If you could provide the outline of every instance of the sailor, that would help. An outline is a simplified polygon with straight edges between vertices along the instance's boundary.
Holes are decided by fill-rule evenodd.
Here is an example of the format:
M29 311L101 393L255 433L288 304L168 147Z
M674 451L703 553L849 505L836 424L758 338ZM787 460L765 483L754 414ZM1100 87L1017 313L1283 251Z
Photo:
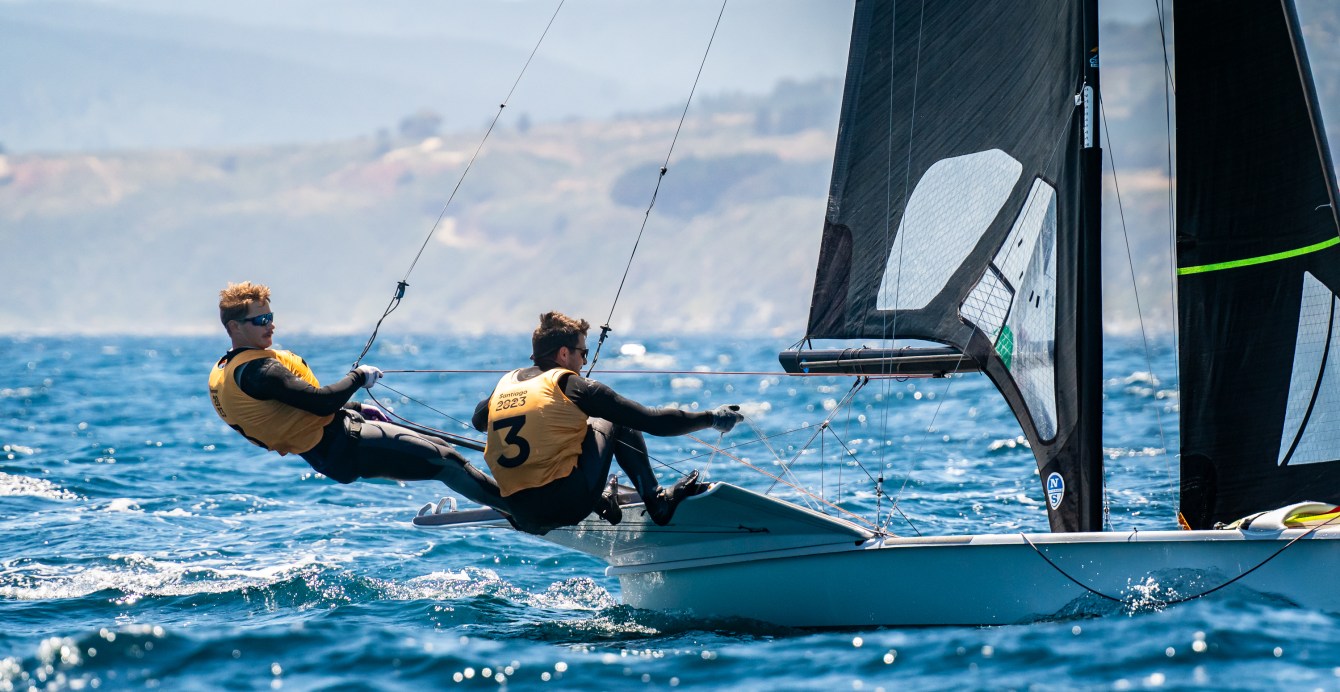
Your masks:
M438 480L469 500L506 512L506 503L492 479L468 463L448 442L389 422L379 408L349 401L358 388L370 389L383 374L371 365L360 365L338 382L322 387L304 360L292 352L272 348L275 327L268 286L244 282L230 285L220 293L220 318L231 339L232 348L212 367L209 378L210 397L217 414L233 429L257 445L281 454L298 454L315 470L344 485L360 478L382 478L407 481Z
M658 525L668 525L681 501L706 489L694 471L669 488L661 487L650 465L643 432L660 436L681 435L711 427L725 434L743 418L735 406L723 406L707 412L649 408L621 396L606 385L577 374L587 359L586 337L590 323L555 312L547 312L532 336L532 366L504 374L490 397L478 403L471 423L487 435L484 457L510 506L514 524L526 531L541 535L556 527L575 525L593 512L615 525L623 519L613 475L606 484L613 456L643 499L649 517Z

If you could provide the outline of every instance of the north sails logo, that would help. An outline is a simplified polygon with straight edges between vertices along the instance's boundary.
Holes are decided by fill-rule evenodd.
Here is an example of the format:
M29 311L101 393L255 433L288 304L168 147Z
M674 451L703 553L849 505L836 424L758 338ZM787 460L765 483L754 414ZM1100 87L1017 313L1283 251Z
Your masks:
M1053 472L1047 477L1046 484L1046 489L1049 505L1052 510L1056 510L1062 502L1065 492L1065 484L1063 478L1059 473Z

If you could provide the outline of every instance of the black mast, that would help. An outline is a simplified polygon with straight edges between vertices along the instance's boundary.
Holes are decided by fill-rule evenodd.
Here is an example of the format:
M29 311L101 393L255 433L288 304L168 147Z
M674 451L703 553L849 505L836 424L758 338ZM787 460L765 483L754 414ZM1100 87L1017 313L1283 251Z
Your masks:
M1082 491L1078 518L1080 531L1100 531L1103 527L1102 376L1103 357L1101 231L1102 155L1099 134L1099 41L1097 0L1086 0L1084 7L1084 83L1082 93L1082 116L1084 123L1084 144L1080 158L1082 199L1078 258L1080 269L1077 273L1077 340L1078 457Z

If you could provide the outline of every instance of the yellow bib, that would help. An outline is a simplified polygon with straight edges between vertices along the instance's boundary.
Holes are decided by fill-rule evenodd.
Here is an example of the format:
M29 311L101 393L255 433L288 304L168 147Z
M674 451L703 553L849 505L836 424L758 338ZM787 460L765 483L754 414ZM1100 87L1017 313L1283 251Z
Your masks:
M319 382L303 359L289 351L251 349L238 354L230 361L220 360L211 371L209 378L210 398L216 412L222 420L253 443L281 454L306 452L316 446L322 435L322 429L333 419L334 415L318 416L275 400L257 400L244 393L238 385L235 377L236 369L245 363L264 358L274 358L297 376L315 387L319 387Z
M489 401L488 424L485 459L504 496L526 489L539 487L570 474L576 466L587 431L588 418L559 388L558 379L565 374L576 374L569 370L556 367L526 381L519 380L520 369L507 374L500 380Z

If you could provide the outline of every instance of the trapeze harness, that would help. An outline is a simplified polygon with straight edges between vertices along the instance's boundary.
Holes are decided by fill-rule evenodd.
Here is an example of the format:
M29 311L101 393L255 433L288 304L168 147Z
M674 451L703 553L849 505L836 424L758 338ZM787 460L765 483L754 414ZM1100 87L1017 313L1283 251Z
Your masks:
M554 368L524 381L519 377L523 370L515 370L503 376L488 401L488 426L484 457L505 498L521 490L541 487L571 474L576 467L588 429L588 416L560 389L559 380L566 375L576 375L572 370Z
M283 350L251 349L236 354L231 359L226 356L211 370L209 381L210 398L216 412L223 421L254 444L283 454L308 452L320 442L326 425L334 419L334 415L317 415L275 400L262 400L251 397L242 391L236 376L238 368L252 361L269 358L277 361L296 376L314 387L320 387L318 380L302 358L291 352Z

